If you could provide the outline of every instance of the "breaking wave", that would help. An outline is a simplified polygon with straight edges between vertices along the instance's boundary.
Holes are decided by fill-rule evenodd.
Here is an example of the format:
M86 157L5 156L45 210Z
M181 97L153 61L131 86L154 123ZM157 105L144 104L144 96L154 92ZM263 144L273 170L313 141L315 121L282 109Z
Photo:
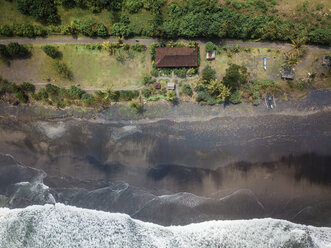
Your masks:
M323 247L331 247L331 228L317 227L301 225L282 220L272 219L260 219L229 221L212 221L184 226L174 226L166 227L136 220L124 214L110 213L100 211L83 209L59 204L54 205L32 206L22 209L16 209L0 208L0 248L18 247L156 247L160 248L165 247L242 247Z

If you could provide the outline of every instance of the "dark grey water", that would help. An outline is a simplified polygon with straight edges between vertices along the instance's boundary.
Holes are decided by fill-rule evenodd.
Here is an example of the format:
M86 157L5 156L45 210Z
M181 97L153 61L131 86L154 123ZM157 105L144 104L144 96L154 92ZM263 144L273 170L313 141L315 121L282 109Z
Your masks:
M308 108L309 96L304 104L293 103L291 108L285 109L285 103L279 104L283 111L259 115L247 114L218 117L210 120L197 120L177 122L172 120L165 120L154 122L111 123L106 120L79 120L72 118L47 121L16 119L12 117L2 118L0 122L0 152L14 156L1 156L0 165L0 205L14 208L37 204L57 202L87 208L126 213L135 218L165 225L189 223L215 219L245 219L257 217L283 218L294 222L331 227L331 112L325 108L329 104L325 96L320 98L320 105L313 110Z

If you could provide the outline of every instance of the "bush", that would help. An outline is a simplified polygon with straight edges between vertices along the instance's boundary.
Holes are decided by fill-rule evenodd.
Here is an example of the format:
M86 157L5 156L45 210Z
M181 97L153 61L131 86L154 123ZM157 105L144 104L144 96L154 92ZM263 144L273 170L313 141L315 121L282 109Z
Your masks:
M0 57L5 58L9 58L10 56L7 50L7 47L5 45L1 44L0 45Z
M106 27L103 23L98 23L97 27L97 31L96 33L98 37L105 37L109 35L108 31Z
M71 98L76 99L81 99L82 97L86 92L83 90L75 86L71 86L69 89L69 93L71 97Z
M67 66L64 62L56 61L55 64L56 70L58 71L59 75L65 79L67 79L71 81L73 79L73 75L69 68Z
M193 93L192 89L189 84L184 84L181 89L181 92L189 96L192 96L193 94Z
M192 77L198 73L196 72L198 72L196 68L190 68L187 72L187 76L190 77Z
M45 54L54 59L59 58L62 56L61 52L55 47L54 46L46 45L47 46L43 46L42 49L45 53Z
M166 100L169 101L173 102L177 102L178 98L177 100L176 92L171 90L172 91L168 91L166 94Z
M226 70L226 74L223 79L223 84L232 89L232 91L235 91L241 84L246 83L248 79L248 75L247 68L244 66L240 66L235 64L231 64Z
M196 95L196 101L200 103L208 104L209 105L213 105L218 103L217 99L213 98L208 92L204 91L199 91Z
M241 95L240 97L240 93L237 89L236 91L232 92L230 96L229 101L234 104L237 104L242 102Z
M120 37L124 37L125 38L130 37L133 33L131 29L127 24L119 23L114 23L112 27L112 35Z
M109 97L110 99L111 100L116 102L120 99L120 95L121 95L119 91L114 91L113 93L112 91L112 95L111 93Z
M13 32L9 25L5 25L7 24L3 25L0 25L0 35L2 36L6 36L8 37L13 35Z
M38 101L40 100L44 100L48 99L48 94L46 90L46 88L42 88L37 92L39 93L35 94L32 95L34 99Z
M132 46L131 44L131 49L135 51L140 52L145 51L147 49L146 45L140 44L133 44Z
M181 78L185 78L187 73L187 68L177 68L179 69L174 69L174 74L179 77Z
M30 15L36 18L36 20L44 23L48 23L57 24L60 22L60 18L57 14L57 9L55 5L54 0L17 0L17 7L19 11L26 15Z
M28 92L33 93L35 92L35 86L32 84L28 82L23 82L21 86L21 88L24 92Z
M139 12L139 11L143 6L143 4L141 0L126 0L126 8L129 12L129 13L133 14Z
M159 76L159 70L158 70L154 68L153 70L152 68L151 74L152 76L157 77Z
M213 43L209 41L209 42L206 43L205 46L207 52L211 52L216 49L216 47Z
M207 82L210 82L208 81L216 79L216 72L215 70L210 67L212 66L206 65L202 71L202 79Z
M144 105L135 101L132 101L129 106L131 110L132 109L135 113L139 114L137 113L143 113L144 110L143 106Z
M120 93L120 98L124 99L126 101L131 101L133 99L138 97L139 96L139 92L135 90L123 90L119 91Z
M30 54L30 52L24 46L19 44L16 42L12 42L7 45L7 52L10 58L24 58L29 56Z
M18 101L22 102L23 103L27 103L28 101L28 96L23 93L25 92L19 91L15 94L15 95Z
M149 98L153 93L153 88L151 87L147 87L143 89L142 92L142 93L145 98Z
M81 95L81 99L83 102L85 106L91 106L94 102L94 96L88 93L85 93Z
M145 85L152 84L152 83L156 82L156 79L154 79L150 76L146 75L143 80L144 84Z

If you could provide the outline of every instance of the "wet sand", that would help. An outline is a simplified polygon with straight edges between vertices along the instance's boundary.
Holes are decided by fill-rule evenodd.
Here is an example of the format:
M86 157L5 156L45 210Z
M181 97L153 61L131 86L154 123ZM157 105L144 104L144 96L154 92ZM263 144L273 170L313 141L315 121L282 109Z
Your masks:
M88 208L127 213L136 218L166 225L188 223L214 219L243 219L257 217L283 218L294 222L325 226L331 226L331 127L330 92L314 92L304 100L278 103L275 112L268 111L262 106L255 108L248 105L206 107L191 104L183 104L176 106L160 105L165 111L154 112L155 105L150 107L145 115L129 119L130 115L121 116L117 106L110 110L86 112L50 111L47 116L33 108L17 108L1 105L0 111L0 151L4 154L11 154L18 162L48 173L43 182L51 188L49 190L40 189L36 194L31 194L32 200L12 199L17 189L13 185L12 180L0 185L2 189L1 194L6 197L2 204L11 207L22 207L36 201L40 203L50 201L46 194L51 193L57 202ZM32 183L24 188L27 192L33 190L32 185L36 180L13 174L15 170L22 170L4 158L0 165L2 178L13 178L17 181L28 181Z

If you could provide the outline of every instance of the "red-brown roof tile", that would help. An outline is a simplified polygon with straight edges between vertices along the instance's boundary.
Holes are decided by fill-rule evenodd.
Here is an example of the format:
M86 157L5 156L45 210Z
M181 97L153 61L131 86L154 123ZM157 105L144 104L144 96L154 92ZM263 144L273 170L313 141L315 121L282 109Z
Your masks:
M156 67L197 67L198 65L198 53L197 48L181 47L169 48L171 47L167 47L165 48L157 48L156 51L156 58L155 63Z

